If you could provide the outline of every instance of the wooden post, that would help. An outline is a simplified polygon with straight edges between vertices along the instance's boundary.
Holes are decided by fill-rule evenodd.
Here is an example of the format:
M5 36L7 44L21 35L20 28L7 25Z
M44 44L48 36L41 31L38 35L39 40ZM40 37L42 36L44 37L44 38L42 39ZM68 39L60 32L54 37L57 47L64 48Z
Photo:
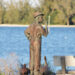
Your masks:
M62 70L62 74L65 75L66 71L66 69L65 58L63 55L61 58L61 62Z

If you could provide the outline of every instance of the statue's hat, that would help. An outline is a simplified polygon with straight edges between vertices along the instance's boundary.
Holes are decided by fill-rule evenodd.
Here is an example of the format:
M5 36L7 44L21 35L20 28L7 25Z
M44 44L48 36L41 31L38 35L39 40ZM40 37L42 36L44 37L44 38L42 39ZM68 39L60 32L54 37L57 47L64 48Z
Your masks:
M34 13L34 18L36 18L38 16L44 16L44 14L38 11Z

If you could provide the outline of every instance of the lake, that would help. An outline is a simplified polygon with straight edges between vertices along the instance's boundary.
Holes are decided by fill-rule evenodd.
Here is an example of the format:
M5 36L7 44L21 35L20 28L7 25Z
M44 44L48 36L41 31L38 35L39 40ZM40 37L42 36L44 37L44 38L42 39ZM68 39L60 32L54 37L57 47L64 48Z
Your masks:
M51 66L55 72L57 68L54 66L53 65L53 56L57 56L70 55L75 55L75 28L69 27L52 27L49 29L49 33L47 37L44 37L43 35L42 40L42 51L41 58L42 56L41 60L42 60L41 62L43 65L44 61L44 56L48 57L47 58L47 60L49 64L50 66L51 64ZM24 30L27 28L25 27L0 27L0 58L4 58L5 59L10 53L14 53L18 56L20 63L24 63L28 64L29 62L29 42L25 35L24 34Z

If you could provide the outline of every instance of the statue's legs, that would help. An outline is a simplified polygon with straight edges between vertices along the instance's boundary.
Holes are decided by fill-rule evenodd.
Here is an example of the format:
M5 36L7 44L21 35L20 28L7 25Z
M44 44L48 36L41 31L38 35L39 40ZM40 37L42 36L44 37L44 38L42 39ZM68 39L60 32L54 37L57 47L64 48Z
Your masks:
M30 75L34 75L34 50L32 45L31 44L30 51Z
M40 70L41 58L41 47L40 49L41 45L40 47L40 42L36 41L35 44L34 48L35 52L34 61L35 61L34 64L34 75L40 75Z

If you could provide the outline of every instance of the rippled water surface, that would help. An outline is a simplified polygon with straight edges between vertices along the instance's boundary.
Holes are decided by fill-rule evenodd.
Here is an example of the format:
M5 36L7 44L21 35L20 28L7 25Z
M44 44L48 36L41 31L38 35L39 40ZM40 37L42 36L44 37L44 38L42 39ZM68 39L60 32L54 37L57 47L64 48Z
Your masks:
M50 31L47 37L42 37L42 55L41 53L42 59L42 63L44 63L44 56L47 56L48 63L53 65L53 57L53 56L57 55L55 56L64 55L75 55L75 28L70 28L62 27L64 28L56 27L58 28L54 27L55 28L51 27L50 30ZM27 28L23 27L0 27L0 58L6 58L6 56L7 56L11 53L16 53L16 54L18 57L21 63L27 63L28 65L29 59L29 42L24 34L24 30ZM54 68L55 70L54 66L52 66Z

